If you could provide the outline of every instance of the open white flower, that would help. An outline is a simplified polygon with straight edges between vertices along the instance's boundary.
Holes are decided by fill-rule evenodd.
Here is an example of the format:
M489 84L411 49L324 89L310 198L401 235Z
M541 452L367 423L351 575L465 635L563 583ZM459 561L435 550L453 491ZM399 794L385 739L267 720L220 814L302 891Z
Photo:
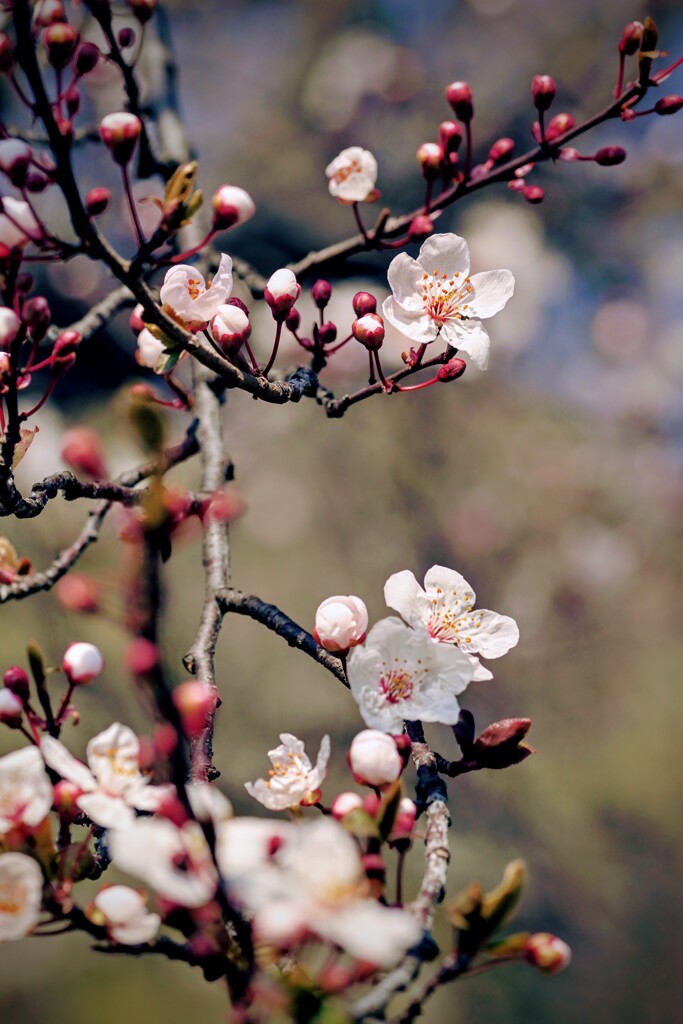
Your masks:
M434 641L458 645L462 650L488 658L500 657L516 645L519 639L519 631L516 623L512 618L487 610L473 610L476 598L473 589L459 572L436 564L427 572L422 589L411 571L405 570L390 576L383 591L387 605L395 610L412 626L417 628L424 626Z
M22 853L11 852L0 855L0 942L21 939L31 932L38 922L41 908L43 887L43 877L42 872L36 860Z
M465 690L471 681L492 677L488 670L482 669L477 659L464 653L456 646L433 643L425 628L413 629L397 618L391 617L379 621L370 631L364 644L354 648L348 662L347 673L352 693L359 705L361 715L369 727L395 734L402 732L404 719L456 724L460 711L456 696Z
M81 790L75 801L77 805L93 822L106 828L119 827L131 821L133 816L132 808L147 811L155 811L169 790L168 786L152 786L141 772L138 764L139 740L131 729L115 722L106 730L91 739L86 748L88 766L74 757L59 740L46 735L41 742L41 751L46 763L54 770Z
M99 923L98 916L102 918L102 923L107 929L109 935L116 942L127 945L135 945L151 941L157 934L161 921L160 915L148 911L145 897L138 891L124 885L109 885L100 890L94 898L94 906L99 913L95 918L95 923Z
M328 179L329 192L333 196L345 202L363 202L372 197L375 190L378 170L377 161L372 153L358 146L354 146L343 150L327 167L325 172Z
M167 271L160 293L160 299L163 306L167 307L173 315L191 329L199 329L211 320L221 305L225 303L232 291L232 260L230 256L222 254L218 269L212 281L207 286L201 273L192 265L178 265Z
M35 747L27 747L0 758L0 835L17 826L25 825L31 827L39 825L50 812L53 798L53 789L39 750Z
M110 849L114 865L121 870L141 879L156 891L159 896L178 905L193 908L205 905L214 895L217 884L217 876L209 848L199 825L192 820L180 828L164 818L130 820L120 828L113 829L109 837Z
M267 752L273 767L269 772L269 780L259 779L255 783L248 782L244 784L249 794L270 810L283 810L304 803L315 802L319 795L319 790L325 777L330 754L330 740L328 735L323 736L315 768L304 750L304 743L291 734L280 734L281 745Z
M482 370L488 365L490 339L481 322L503 309L514 291L514 277L509 270L502 269L469 276L469 249L464 239L452 233L431 235L423 244L416 260L404 253L399 254L388 267L388 281L393 293L383 304L384 317L402 333L418 344L428 343L440 338L449 345L469 355L473 363Z

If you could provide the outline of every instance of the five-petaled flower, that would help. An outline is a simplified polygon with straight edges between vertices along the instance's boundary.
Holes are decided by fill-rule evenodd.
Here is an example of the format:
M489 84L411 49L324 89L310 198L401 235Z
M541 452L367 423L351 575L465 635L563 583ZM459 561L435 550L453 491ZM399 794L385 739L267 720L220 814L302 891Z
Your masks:
M161 303L173 316L191 330L201 330L213 317L221 305L225 303L232 291L232 260L230 256L222 254L218 269L212 281L207 286L202 275L193 265L178 265L167 271L160 293Z
M331 195L347 203L368 201L374 199L378 168L376 159L372 153L358 146L354 146L343 150L327 167L325 172L328 179L328 186Z
M519 637L518 625L512 618L487 610L474 610L475 592L459 572L436 564L426 573L423 590L410 570L399 571L388 579L384 589L384 595L388 606L398 612L408 624L416 628L424 626L434 641L457 645L465 652L489 658L501 657L517 644Z
M325 776L330 753L330 739L326 734L322 739L315 767L304 751L304 743L291 734L280 734L281 745L268 752L273 767L269 772L269 780L259 779L253 783L244 783L249 794L270 810L283 810L300 805L314 803L319 799L321 786Z
M487 368L491 341L480 321L502 310L514 291L514 278L510 270L500 269L469 276L469 249L464 239L452 233L433 235L423 243L416 261L405 253L399 254L388 267L388 280L393 293L382 305L385 318L414 342L421 344L432 342L440 338L449 345L469 355L473 363L482 370Z
M388 733L401 734L404 720L418 720L456 724L460 710L456 698L472 681L492 678L490 672L482 667L476 658L464 653L456 646L433 643L425 628L413 629L394 616L379 621L370 631L364 644L354 648L348 662L347 673L352 693L359 705L361 715L368 726Z

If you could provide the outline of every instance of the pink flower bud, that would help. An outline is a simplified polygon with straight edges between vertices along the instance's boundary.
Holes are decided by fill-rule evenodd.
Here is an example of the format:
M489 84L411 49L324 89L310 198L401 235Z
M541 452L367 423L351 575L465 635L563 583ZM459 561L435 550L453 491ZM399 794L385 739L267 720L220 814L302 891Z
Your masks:
M546 130L546 137L548 141L552 141L562 135L572 130L575 126L575 118L567 113L563 112L554 116L550 121Z
M404 836L412 834L415 824L417 816L417 808L415 802L409 798L406 797L401 799L397 815L392 828L392 836L400 835Z
M255 213L255 205L250 195L243 188L226 184L220 187L214 194L211 203L214 211L213 220L213 230L224 230L250 219Z
M536 75L532 80L532 94L534 105L539 112L544 112L548 110L552 104L557 92L556 85L553 79L548 75Z
M52 353L53 357L61 357L69 355L74 355L80 345L82 338L79 332L71 329L67 329L59 334L54 344Z
M93 43L88 41L81 44L78 50L75 63L76 71L79 76L86 75L94 69L100 60L101 54L99 48Z
M448 120L441 123L439 127L439 142L445 154L450 154L455 152L461 143L463 134L462 130L457 122Z
M89 427L81 426L69 429L64 435L61 446L61 457L71 469L92 479L107 479L107 471L105 455L101 439L95 430Z
M50 25L61 22L66 22L67 18L65 8L62 0L43 0L37 7L34 17L34 26L40 28L44 28Z
M100 651L95 645L85 642L75 642L68 647L63 658L62 667L70 683L76 685L88 685L101 674L104 668L104 659Z
M206 727L212 714L215 710L217 705L217 691L207 683L193 680L181 684L173 690L173 701L180 715L184 732L190 738L198 736Z
M510 157L514 151L515 147L514 139L504 137L499 139L494 143L489 152L489 160L495 164L502 163Z
M141 24L145 24L152 16L158 4L158 0L125 0L128 6Z
M322 347L333 344L336 340L337 336L337 327L333 322L329 321L319 326L316 325L314 329L318 342Z
M341 821L346 815L353 811L363 807L363 798L358 794L350 791L339 794L333 801L331 807L331 813L336 819Z
M638 21L632 21L625 26L618 44L618 49L619 53L626 56L635 54L639 49L642 38L644 25Z
M59 816L62 821L70 824L74 822L81 812L76 802L77 799L82 793L81 789L75 784L65 779L61 779L53 788L53 808Z
M6 74L12 71L15 65L15 54L14 45L11 39L5 32L0 33L0 73Z
M0 169L16 187L21 188L25 183L28 170L33 154L31 147L22 141L17 139L6 138L0 141Z
M656 113L663 116L677 113L683 106L683 97L676 95L668 95L661 98L655 103L654 108Z
M380 787L388 785L397 780L403 768L403 762L392 736L374 729L367 729L357 734L352 741L348 754L348 764L358 784Z
M468 83L461 81L457 81L448 85L445 91L446 98L458 119L466 123L472 119L473 115L473 98L472 91Z
M626 152L622 147L614 146L609 146L601 149L596 153L594 159L597 164L601 166L612 166L620 164L626 159Z
M75 85L72 85L66 92L64 95L64 100L68 114L72 118L79 112L81 101L81 94Z
M8 307L0 307L0 351L7 352L16 338L22 326L21 321L14 311Z
M66 23L59 21L46 28L43 34L43 42L47 50L48 60L55 69L62 69L69 63L76 49L79 39L79 34L73 27Z
M136 35L134 30L129 26L121 28L118 34L118 43L121 48L124 49L128 48L134 45L136 40Z
M276 321L284 321L301 294L301 288L292 271L284 268L276 271L270 278L264 292L264 297L271 309L271 313Z
M235 355L251 334L251 326L248 315L239 307L228 303L218 307L217 311L211 322L211 332L214 339L228 355Z
M414 217L409 226L408 231L409 236L412 241L421 241L433 234L434 226L432 219L429 215L422 214Z
M382 317L374 313L368 313L354 321L352 325L352 331L354 338L363 344L370 352L379 349L383 342L385 335L385 329Z
M363 868L367 877L384 883L386 876L386 866L381 854L373 853L363 855L361 859Z
M571 948L564 941L550 933L535 933L530 936L525 943L524 950L527 961L532 964L544 973L553 974L557 973L569 966L572 957Z
M347 596L333 596L323 601L316 610L314 635L318 643L326 649L333 652L346 651L364 640L368 624L368 615L366 606L360 598L351 595Z
M24 708L22 700L10 690L5 688L0 690L0 723L12 728L18 728L22 723Z
M332 288L328 281L320 279L314 283L311 294L314 302L318 309L322 310L326 307L330 300L332 295Z
M301 322L301 316L297 309L293 308L287 316L285 321L286 325L290 331L295 332L298 330Z
M444 158L444 151L439 144L426 142L419 147L416 156L422 168L423 174L426 178L435 178L439 174Z
M85 198L85 207L87 214L91 217L95 217L100 215L108 208L111 198L111 194L108 188L102 187L95 187L88 192Z
M139 334L143 330L145 326L143 318L144 310L142 304L137 304L131 313L129 320L129 325L131 329L135 334Z
M3 676L3 681L4 687L15 695L25 704L29 699L30 687L28 676L24 669L18 666L12 666L6 670Z
M98 612L100 607L100 587L96 580L81 574L70 573L59 580L55 588L56 596L61 605L69 611L87 614L94 614Z
M129 672L135 676L146 676L152 673L158 666L160 662L160 653L157 645L143 637L139 637L132 641L125 651L124 662Z
M139 118L133 114L126 112L115 112L107 115L101 120L99 129L101 138L112 154L114 160L121 165L128 164L142 130L142 124Z
M539 186L526 186L521 190L524 198L531 204L537 204L543 201L544 197L544 190Z
M566 162L573 162L580 159L580 152L575 147L562 147L559 152L559 159Z
M355 314L359 318L369 313L375 313L377 308L377 300L372 294L365 291L359 291L353 296L352 304Z
M42 340L45 336L49 327L51 318L51 312L49 304L47 300L44 296L34 296L23 302L21 309L21 317L27 327L32 339L37 341Z
M467 367L466 362L457 356L438 368L437 375L438 380L442 382L448 382L457 379L463 375Z

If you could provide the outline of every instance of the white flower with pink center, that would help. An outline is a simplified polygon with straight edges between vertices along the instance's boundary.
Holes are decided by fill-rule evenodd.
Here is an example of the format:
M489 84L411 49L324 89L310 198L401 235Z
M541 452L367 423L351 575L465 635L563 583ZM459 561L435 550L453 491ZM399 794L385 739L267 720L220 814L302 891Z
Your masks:
M414 343L425 344L439 339L469 356L474 364L481 369L487 369L491 341L481 322L503 309L514 291L514 277L509 270L502 269L469 276L469 249L464 239L452 233L433 235L424 242L416 260L402 252L391 263L388 269L388 281L393 293L383 304L384 317Z
M280 734L281 745L267 752L273 766L269 773L269 780L259 779L255 783L248 782L244 784L249 794L270 810L284 810L305 803L315 803L320 796L320 788L325 777L330 754L330 740L328 735L323 736L315 767L304 751L304 743L291 734Z
M465 690L471 681L491 677L491 673L481 667L477 659L464 653L456 646L434 643L425 628L413 629L397 618L389 617L378 622L370 631L364 644L354 648L348 662L347 673L352 693L358 704L361 715L369 727L393 734L401 734L404 720L418 720L453 724L457 722L460 710L456 697Z
M163 306L167 308L174 317L190 329L200 329L208 323L216 313L219 307L226 302L232 291L232 260L230 256L222 254L218 269L212 281L207 285L202 274L192 265L178 265L167 271L160 293L160 299Z
M39 750L32 746L10 753L0 759L0 835L18 826L34 827L40 824L50 812L53 798L53 789Z
M383 591L387 605L399 613L409 625L417 628L424 627L435 642L458 645L465 652L489 658L501 657L516 645L519 639L519 630L515 621L510 617L487 610L474 610L476 597L473 589L459 572L436 564L427 572L422 589L411 571L405 570L390 576Z
M342 151L327 167L325 172L328 179L329 192L333 196L345 202L363 202L373 197L378 171L377 161L372 153L358 146L353 146Z
M77 786L80 791L75 803L94 823L106 828L120 827L133 819L133 810L155 811L169 790L169 786L152 786L140 770L138 760L140 745L137 736L126 726L114 722L108 729L94 737L86 746L87 765L75 758L59 740L49 736L43 737L40 749L46 763L63 778Z
M157 934L161 921L160 915L148 911L146 899L140 892L124 885L110 885L101 889L95 897L93 903L96 913L90 916L97 923L102 923L111 938L116 942L127 945L135 945L150 942Z
M24 854L16 852L0 854L0 942L18 940L29 934L38 923L41 908L43 887L43 874L36 860Z

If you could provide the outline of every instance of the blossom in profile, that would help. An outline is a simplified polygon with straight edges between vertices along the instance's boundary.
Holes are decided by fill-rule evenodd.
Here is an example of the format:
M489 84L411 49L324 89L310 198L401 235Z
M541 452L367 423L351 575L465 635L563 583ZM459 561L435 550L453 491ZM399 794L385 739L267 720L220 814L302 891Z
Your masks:
M490 349L490 339L481 321L502 310L514 291L514 277L509 270L502 269L469 275L469 249L464 239L453 233L433 234L424 242L416 260L402 252L391 263L388 269L388 281L393 293L383 304L384 317L414 343L425 344L439 339L469 356L473 363L482 370L487 367Z
M34 827L40 824L50 812L53 798L53 789L39 750L33 746L10 753L0 759L0 835L18 826Z
M325 599L318 607L315 617L314 637L327 650L333 652L345 651L363 641L368 628L368 613L364 602L359 598L352 595L344 596L338 595Z
M255 783L248 782L244 785L249 794L269 809L278 811L304 804L316 803L320 795L320 788L325 777L330 754L330 740L328 735L323 737L315 766L311 762L304 749L304 743L291 734L280 734L281 745L267 752L273 766L269 773L269 780L259 779Z
M157 366L166 352L166 345L160 340L147 328L143 328L139 333L137 338L135 358L139 365L156 371Z
M489 658L501 657L516 645L519 639L519 630L513 618L487 610L474 610L476 597L473 589L459 572L436 564L426 573L423 590L412 572L405 570L392 575L385 585L384 594L387 605L399 613L407 623L415 628L424 627L434 642L457 644L463 651Z
M358 146L354 146L343 150L327 167L325 172L328 179L328 187L331 195L345 202L361 202L374 199L378 169L376 159L372 153Z
M377 622L368 634L365 643L353 649L347 665L347 674L352 694L359 705L361 716L370 728L393 734L401 734L404 720L416 720L453 724L457 722L460 709L456 698L472 681L491 677L490 673L481 667L476 658L466 654L455 645L434 643L424 627L415 630L394 616Z
M41 908L43 887L43 874L37 861L31 857L18 852L0 853L0 942L21 939L30 933L38 923Z
M120 944L135 945L150 942L157 934L161 921L160 915L148 911L145 895L125 885L109 885L101 889L94 898L92 911L89 916L96 923L105 926L111 939Z
M11 196L2 196L2 211L0 215L0 245L9 250L25 247L30 241L39 241L42 237L43 233L29 206L25 201L17 199Z
M120 827L133 819L133 810L156 811L170 787L149 785L139 766L140 742L131 729L119 723L115 723L89 741L86 749L87 765L74 757L60 741L48 735L42 739L40 749L47 765L81 790L75 803L93 822L106 828Z
M203 276L193 265L177 265L167 271L160 293L161 303L173 316L191 330L201 329L210 321L221 305L225 303L232 291L232 258L222 253L218 269L212 281L207 285Z

